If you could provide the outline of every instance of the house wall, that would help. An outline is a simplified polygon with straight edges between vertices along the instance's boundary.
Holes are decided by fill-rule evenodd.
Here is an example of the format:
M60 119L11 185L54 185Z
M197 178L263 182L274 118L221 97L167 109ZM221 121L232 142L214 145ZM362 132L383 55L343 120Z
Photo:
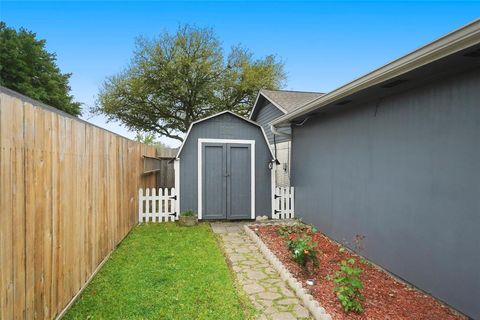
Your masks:
M256 122L263 127L270 144L273 144L274 142L273 134L270 129L270 122L285 114L271 103L267 99L259 110L256 116L252 120ZM286 137L277 135L274 140L278 143L284 142L290 140Z
M259 127L232 115L228 114L224 114L194 125L183 147L180 157L180 212L191 209L195 212L198 212L197 201L197 175L198 171L197 162L197 144L199 138L234 139L242 139L255 140L255 195L256 205L255 210L257 216L262 215L271 216L271 171L268 164L271 160L271 155L262 131Z
M342 111L309 120L303 126L294 128L292 142L292 183L296 188L296 214L308 223L313 223L336 241L350 240L357 234L366 235L363 255L395 274L450 304L473 318L480 319L480 253L480 70L476 68L467 73L448 77L415 89Z

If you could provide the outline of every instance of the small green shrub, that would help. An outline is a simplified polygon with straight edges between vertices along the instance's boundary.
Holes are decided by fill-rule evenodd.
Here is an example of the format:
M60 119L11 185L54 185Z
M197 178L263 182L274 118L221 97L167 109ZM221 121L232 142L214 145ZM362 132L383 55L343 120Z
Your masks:
M305 234L298 236L291 234L287 243L288 248L292 254L292 259L305 269L309 274L313 274L314 270L319 266L317 247L316 243L312 241L311 237Z
M355 259L342 260L340 263L340 270L335 273L334 284L334 291L342 306L345 312L353 311L358 313L363 311L363 307L362 302L364 298L360 291L363 287L363 284L359 276L363 271L362 269L354 267Z
M293 232L293 230L290 226L286 225L283 225L279 227L277 231L278 235L284 238L288 238Z
M193 211L194 210L187 210L183 212L182 211L181 216L184 216L188 217L193 216L195 215Z
M318 230L313 224L309 224L307 227L308 232L312 233L313 234L317 232Z
M278 228L277 232L280 236L284 238L288 238L291 234L300 234L305 233L309 235L313 235L314 234L318 231L314 225L306 225L302 223L295 222L293 225L283 225Z

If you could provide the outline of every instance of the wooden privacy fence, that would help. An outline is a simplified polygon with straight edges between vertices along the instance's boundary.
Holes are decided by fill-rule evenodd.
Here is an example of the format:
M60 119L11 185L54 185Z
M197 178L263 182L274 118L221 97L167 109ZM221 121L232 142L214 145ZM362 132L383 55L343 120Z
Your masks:
M139 203L138 207L139 223L150 222L163 222L178 220L177 196L174 188L169 189L167 188L164 189L148 188L144 190L140 188L138 195Z
M0 319L52 319L63 309L86 282L99 265L137 222L137 198L138 188L155 186L155 177L147 175L142 178L143 166L142 155L155 155L155 149L119 136L57 111L52 111L49 107L0 86L0 301Z
M272 215L272 219L289 219L294 218L294 187L275 187L274 197L273 195L273 200L272 198L274 211Z

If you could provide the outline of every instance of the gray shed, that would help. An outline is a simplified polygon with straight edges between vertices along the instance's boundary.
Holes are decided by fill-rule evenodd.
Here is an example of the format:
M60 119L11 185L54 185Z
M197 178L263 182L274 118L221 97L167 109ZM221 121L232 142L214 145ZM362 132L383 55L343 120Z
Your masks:
M190 127L184 141L179 150L175 161L176 177L176 187L180 205L180 212L191 210L197 213L199 219L226 219L230 220L239 219L253 219L257 216L271 216L272 206L272 185L275 185L272 167L274 167L274 157L262 127L254 122L229 111L225 111L192 123Z

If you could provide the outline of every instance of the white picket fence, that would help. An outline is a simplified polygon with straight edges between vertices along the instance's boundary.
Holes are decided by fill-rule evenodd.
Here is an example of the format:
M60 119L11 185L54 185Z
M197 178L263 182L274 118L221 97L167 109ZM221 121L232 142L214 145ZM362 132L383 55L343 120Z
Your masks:
M273 202L273 210L272 219L289 219L294 218L294 187L275 187L274 197Z
M150 189L148 188L144 190L140 188L138 196L139 202L138 210L139 214L139 223L150 222L160 222L173 221L178 219L177 200L177 195L174 188L168 189L169 188L161 189L163 188L156 189L154 188Z

